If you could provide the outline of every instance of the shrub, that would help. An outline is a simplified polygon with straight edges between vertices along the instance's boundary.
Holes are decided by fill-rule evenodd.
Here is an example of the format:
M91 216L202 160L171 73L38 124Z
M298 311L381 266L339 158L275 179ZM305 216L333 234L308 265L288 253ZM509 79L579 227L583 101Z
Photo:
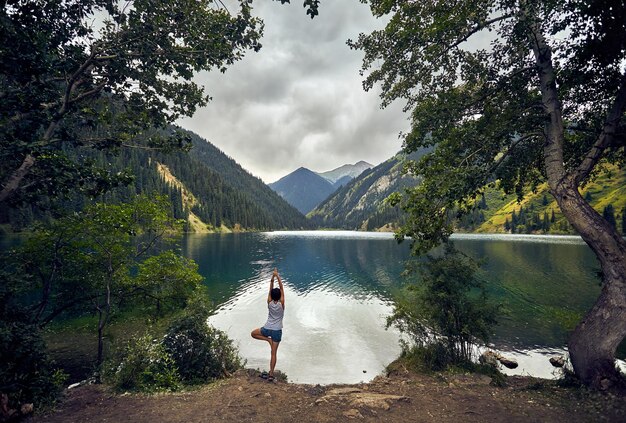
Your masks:
M490 330L496 323L496 317L499 307L489 303L483 284L476 276L479 264L459 251L450 243L445 246L444 254L438 257L427 256L425 261L419 262L417 266L421 278L418 282L410 285L404 296L396 301L393 314L388 319L387 324L397 326L413 343L403 343L404 356L411 361L432 370L442 370L449 365L471 365L476 344L487 343ZM408 269L410 275L415 269Z
M433 343L421 346L413 345L414 346L403 345L403 348L401 358L409 367L424 371L440 371L445 370L450 362L446 348L441 342L434 342Z
M127 345L120 360L109 365L104 378L111 382L114 388L121 391L133 391L148 392L171 391L177 390L180 386L180 378L175 362L159 341L146 334L132 339Z
M18 298L24 294L20 290L25 284L11 268L1 268L0 273L0 393L7 395L9 402L8 407L12 409L18 408L20 404L33 403L37 408L43 405L49 405L55 401L60 393L65 379L65 374L57 369L49 357L38 325L31 323L28 309L19 304ZM0 261L4 266L6 256L2 254Z
M45 346L36 325L21 322L1 321L0 326L0 392L8 395L10 408L17 408L18 404L33 403L37 406L49 405L57 399L66 378L64 373L56 369L47 354Z
M208 325L205 313L194 313L185 315L173 322L163 340L164 349L171 355L177 366L182 380L186 383L192 384L205 382L209 380L225 377L243 366L237 349L225 333Z

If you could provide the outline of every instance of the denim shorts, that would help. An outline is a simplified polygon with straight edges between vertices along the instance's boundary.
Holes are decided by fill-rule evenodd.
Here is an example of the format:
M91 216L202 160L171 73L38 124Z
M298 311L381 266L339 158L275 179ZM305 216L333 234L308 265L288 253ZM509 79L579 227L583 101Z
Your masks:
M265 327L261 327L260 331L262 335L266 337L270 337L274 342L280 342L282 338L282 330L276 330L266 329Z

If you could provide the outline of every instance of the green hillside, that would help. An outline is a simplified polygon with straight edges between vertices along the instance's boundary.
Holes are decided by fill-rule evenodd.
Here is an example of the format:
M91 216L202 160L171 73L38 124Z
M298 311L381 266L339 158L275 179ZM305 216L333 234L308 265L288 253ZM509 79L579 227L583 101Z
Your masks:
M416 183L415 179L402 174L401 170L404 156L398 155L367 171L336 192L307 215L317 226L359 230L391 230L403 221L403 212L396 208L390 208L383 200L392 193L400 191L405 187ZM456 230L462 232L491 233L526 233L575 234L574 230L561 213L554 199L549 192L546 184L541 184L534 193L529 191L519 203L515 195L505 195L495 188L486 188L483 196L478 198L475 209L460 219L456 224ZM626 169L619 169L615 166L609 166L584 187L582 194L599 213L607 215L609 220L614 220L617 228L624 233L626 200ZM411 160L418 158L424 153L411 156Z
M265 230L309 228L310 224L303 215L288 204L261 181L247 172L232 159L194 133L188 132L194 146L190 153L176 152L166 154L142 149L121 149L114 154L88 149L67 149L67 154L79 160L90 161L110 173L127 172L134 176L132 182L125 186L118 187L97 198L75 195L53 203L31 204L18 208L0 210L0 222L16 232L22 230L36 221L53 219L68 212L80 210L87 204L96 201L116 202L126 201L140 193L167 195L170 199L174 216L188 221L187 230L194 231Z
M458 229L481 233L531 233L574 234L574 230L564 217L554 199L548 191L548 185L544 183L537 188L536 192L529 192L519 203L515 195L504 196L494 189L486 189L485 198L486 207L481 205L482 200L478 203L476 211L461 221ZM617 229L624 233L624 210L626 206L626 169L619 169L615 167L610 167L586 185L580 192L598 212L610 214L614 217Z

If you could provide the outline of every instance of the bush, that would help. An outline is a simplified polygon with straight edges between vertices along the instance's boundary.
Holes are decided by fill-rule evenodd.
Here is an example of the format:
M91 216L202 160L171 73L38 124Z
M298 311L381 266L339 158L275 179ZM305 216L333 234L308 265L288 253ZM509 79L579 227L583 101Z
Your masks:
M203 383L210 380L229 376L233 372L242 367L242 363L237 349L225 333L208 325L205 313L193 313L184 316L173 322L163 340L164 348L171 356L175 362L182 380L188 384Z
M0 272L0 393L7 395L9 401L8 408L17 409L21 404L32 403L38 408L43 405L50 405L56 400L61 391L66 375L57 369L49 357L39 327L31 322L28 310L19 303L18 299L23 293L19 291L25 283L9 268L2 268ZM0 256L0 262L6 265L5 256Z
M147 335L132 338L126 347L118 364L112 363L105 372L105 379L109 381L116 390L123 391L157 392L164 391L173 391L180 388L180 378L175 362L160 342Z
M56 369L47 354L45 346L36 325L20 322L1 321L0 326L0 392L7 394L9 399L9 408L18 408L20 404L33 403L37 406L48 405L54 402L60 393L64 382L66 378L64 373Z
M425 367L431 370L443 370L449 365L471 366L476 344L487 343L490 330L496 323L496 317L499 307L489 303L483 284L476 276L479 264L456 250L452 244L446 244L444 254L439 257L427 256L425 261L418 263L421 280L409 286L405 295L396 302L393 315L388 318L387 326L396 325L402 333L407 334L412 343L403 345L404 354L410 362L421 363L418 367Z

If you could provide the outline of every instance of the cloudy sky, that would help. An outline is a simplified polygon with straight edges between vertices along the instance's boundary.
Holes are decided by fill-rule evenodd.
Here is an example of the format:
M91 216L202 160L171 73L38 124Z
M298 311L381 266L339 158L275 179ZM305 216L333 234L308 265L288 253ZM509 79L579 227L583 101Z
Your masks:
M350 50L346 44L348 38L355 39L359 33L382 27L383 23L372 18L368 7L357 0L326 0L322 2L319 16L312 20L307 16L300 0L285 5L267 0L259 0L254 3L254 13L266 22L260 53L249 52L245 58L228 69L224 75L219 72L200 74L196 80L203 84L213 101L190 118L179 120L180 125L197 133L215 145L253 174L270 183L302 166L315 171L327 171L342 165L364 160L375 165L389 158L401 149L398 133L409 127L400 102L382 110L377 91L364 92L359 71L363 53Z

